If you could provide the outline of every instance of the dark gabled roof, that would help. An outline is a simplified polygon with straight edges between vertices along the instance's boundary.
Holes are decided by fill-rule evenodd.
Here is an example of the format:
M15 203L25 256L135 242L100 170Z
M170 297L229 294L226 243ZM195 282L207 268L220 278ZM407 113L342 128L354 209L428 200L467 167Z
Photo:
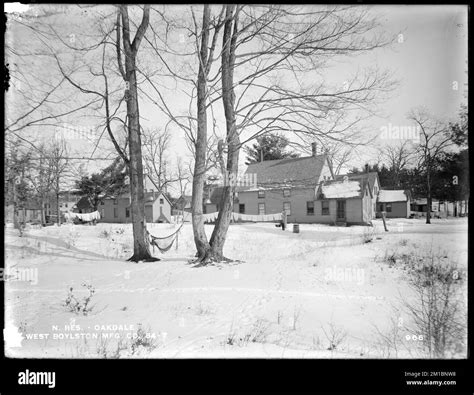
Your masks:
M265 161L252 164L249 165L245 174L256 174L257 185L261 187L302 186L315 186L317 183L324 165L327 161L327 155L321 155L299 158L291 158Z
M93 208L89 200L85 195L84 197L80 198L80 199L76 204L77 209L86 209Z
M335 176L336 180L340 180L344 179L345 176L347 176L349 180L363 180L367 182L368 182L370 190L372 191L376 180L378 179L378 173L376 172L367 172L369 173L351 174L341 175ZM380 186L380 181L379 184Z

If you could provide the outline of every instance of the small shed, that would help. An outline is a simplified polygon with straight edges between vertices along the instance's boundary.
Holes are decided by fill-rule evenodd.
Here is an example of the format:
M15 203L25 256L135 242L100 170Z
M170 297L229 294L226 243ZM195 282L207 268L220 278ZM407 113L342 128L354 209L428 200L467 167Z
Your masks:
M411 200L409 191L405 190L380 190L377 201L377 217L380 217L382 212L385 212L387 218L409 218L411 211Z

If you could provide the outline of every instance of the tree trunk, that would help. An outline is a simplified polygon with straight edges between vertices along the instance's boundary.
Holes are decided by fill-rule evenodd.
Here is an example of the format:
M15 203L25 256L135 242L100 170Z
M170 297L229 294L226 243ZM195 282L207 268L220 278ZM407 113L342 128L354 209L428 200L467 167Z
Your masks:
M210 246L204 229L203 210L203 193L206 174L207 127L207 112L206 108L207 86L207 82L206 67L208 55L209 26L210 10L208 5L204 5L201 45L199 56L199 68L197 86L197 134L195 146L195 160L192 189L192 220L194 240L197 251L197 255L198 259L204 259L210 250ZM183 220L184 218L184 208L183 210Z
M20 229L19 221L18 216L18 210L17 195L16 188L17 190L16 183L16 179L14 179L13 184L13 221L14 229Z
M41 221L43 226L45 226L46 222L45 205L45 200L43 194L41 197Z
M138 98L136 72L136 57L138 49L135 45L135 40L131 44L129 27L127 6L121 5L121 10L123 25L123 40L125 56L125 68L126 82L128 82L127 113L128 121L129 155L129 170L131 202L131 214L133 230L134 244L134 252L129 261L135 261L133 262L159 260L152 257L149 250L149 245L147 241L145 217L144 185L143 180L143 172L142 151L140 131ZM148 25L148 20L145 7L144 14L145 30Z
M56 184L56 200L57 218L57 223L59 227L61 224L60 207L60 203L59 184L59 175L57 175Z
M428 167L427 172L427 207L426 224L431 224L431 205L432 201L431 192L431 185L430 170Z
M238 19L238 15L234 15L235 5L226 5L226 10L223 39L222 64L221 68L222 82L222 98L226 122L226 132L228 149L226 170L228 175L224 175L224 180L228 180L224 186L220 204L220 209L214 230L212 234L210 242L211 246L211 259L220 261L225 259L223 254L223 250L233 210L233 201L235 189L235 180L237 180L238 165L240 146L240 140L236 129L235 112L235 95L233 85L233 73L235 57L235 45L236 33Z

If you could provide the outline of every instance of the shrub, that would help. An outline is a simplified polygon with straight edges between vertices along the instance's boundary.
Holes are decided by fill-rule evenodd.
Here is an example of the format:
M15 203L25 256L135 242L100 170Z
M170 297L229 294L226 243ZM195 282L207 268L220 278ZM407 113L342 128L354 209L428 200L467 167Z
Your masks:
M250 343L264 343L268 337L268 333L270 325L268 321L261 319L257 319L253 326L246 331L241 335L239 335L234 331L232 325L229 333L224 343L228 345L233 345L244 346Z
M423 343L426 351L430 357L443 358L457 354L465 347L467 335L466 311L463 299L463 286L464 274L454 263L447 261L443 254L435 254L431 251L421 259L416 260L410 271L410 285L415 295L414 301L405 301L404 305L413 320L414 331L423 336Z
M154 334L150 332L149 328L145 331L140 324L136 332L134 333L131 338L120 338L115 345L110 346L110 339L100 337L97 343L96 352L101 358L108 359L116 359L129 357L142 356L147 353L149 353L158 347Z
M334 350L344 341L347 336L347 332L344 330L336 327L336 325L332 322L331 321L328 325L328 330L326 331L322 325L321 327L329 343L327 350L333 351Z
M99 233L99 237L102 238L109 239L111 235L111 232L104 229L104 230Z
M89 294L80 300L74 295L73 291L73 287L70 287L66 298L65 305L70 311L79 314L87 315L91 312L93 308L90 304L92 298L95 293L95 290L93 286L89 284L84 283L81 285L88 290Z

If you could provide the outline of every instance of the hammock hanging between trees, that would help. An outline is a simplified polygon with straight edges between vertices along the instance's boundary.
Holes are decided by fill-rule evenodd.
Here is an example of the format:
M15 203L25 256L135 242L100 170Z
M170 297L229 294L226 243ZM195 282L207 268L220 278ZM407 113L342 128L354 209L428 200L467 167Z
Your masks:
M147 229L147 233L150 237L149 243L153 246L153 253L154 251L155 246L159 249L161 253L164 253L170 250L174 243L177 237L178 233L181 229L183 227L184 223L182 223L178 229L175 232L168 236L164 237L158 237L151 235ZM163 246L164 241L170 239L172 240L164 245Z

